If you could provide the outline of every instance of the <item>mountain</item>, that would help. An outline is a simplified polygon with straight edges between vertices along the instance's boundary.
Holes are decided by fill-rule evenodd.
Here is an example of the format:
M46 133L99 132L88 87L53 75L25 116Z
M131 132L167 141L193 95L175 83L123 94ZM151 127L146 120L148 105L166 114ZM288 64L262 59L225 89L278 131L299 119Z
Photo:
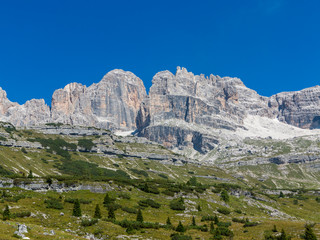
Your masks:
M206 154L213 150L224 140L242 138L248 136L282 138L289 138L297 135L307 135L319 132L301 129L318 129L320 124L320 87L318 86L295 92L283 92L270 97L262 97L256 92L246 87L240 79L227 77L196 75L179 66L175 75L168 71L159 72L153 77L152 84L148 95L141 79L132 73L121 70L114 70L105 75L101 81L88 87L78 83L70 83L63 89L59 89L54 92L50 109L43 100L31 100L22 105L12 102L8 99L5 91L0 88L0 120L11 123L19 127L30 126L49 123L59 123L84 126L91 126L118 131L135 131L137 135L162 144L167 147L178 150L193 149L202 154ZM287 133L282 129L288 129Z

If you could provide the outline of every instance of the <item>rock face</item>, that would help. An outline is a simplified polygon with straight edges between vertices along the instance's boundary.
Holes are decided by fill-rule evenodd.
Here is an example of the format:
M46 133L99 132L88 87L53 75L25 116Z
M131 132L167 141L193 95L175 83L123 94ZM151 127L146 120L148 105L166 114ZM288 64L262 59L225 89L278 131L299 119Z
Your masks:
M113 70L104 76L100 82L87 87L77 83L68 84L64 89L59 89L53 94L52 103L52 121L57 122L74 125L93 126L110 129L132 130L136 129L136 117L142 101L144 100L147 94L144 86L142 80L130 72L126 72L122 70Z
M152 86L150 90L149 98L141 108L138 115L137 124L139 131L139 136L143 136L163 144L170 147L190 146L202 153L212 150L218 142L217 137L209 134L208 129L223 129L234 131L243 124L243 119L249 114L271 117L275 114L273 110L268 107L268 98L259 96L256 92L245 87L239 78L234 78L214 76L206 77L202 75L197 76L183 68L178 67L175 75L167 71L156 74L152 81Z
M299 91L293 92L285 92L277 94L271 97L269 101L269 106L274 108L274 109L279 111L277 116L279 120L287 123L301 128L312 129L320 128L320 86L316 86Z
M132 131L136 130L137 136L142 136L171 148L178 148L191 147L201 153L205 153L215 148L219 141L220 131L234 132L238 129L245 129L244 121L249 116L257 116L275 119L302 128L311 129L320 128L320 87L318 86L295 92L288 92L280 93L270 97L263 97L245 86L240 79L227 77L195 75L184 68L178 67L175 75L168 71L159 72L154 76L148 97L142 81L132 73L121 70L114 70L105 75L101 81L88 87L78 83L71 83L64 88L55 91L52 98L51 110L43 100L31 100L22 105L9 101L5 92L0 87L0 120L10 122L17 126L30 126L52 122L74 125L91 126L113 130Z
M142 102L147 96L142 80L130 72L126 72L122 70L113 70L104 76L100 82L87 87L78 83L73 83L69 84L63 89L56 90L53 95L52 100L52 110L47 106L43 100L31 100L22 105L10 102L7 97L6 92L0 89L0 120L14 124L16 126L31 126L48 123L61 123L73 125L90 126L115 130L136 130L136 119L138 111Z
M0 120L4 122L9 122L17 126L27 126L46 123L50 121L50 108L45 103L44 99L33 99L29 101L22 105L15 103L10 102L5 91L0 88Z

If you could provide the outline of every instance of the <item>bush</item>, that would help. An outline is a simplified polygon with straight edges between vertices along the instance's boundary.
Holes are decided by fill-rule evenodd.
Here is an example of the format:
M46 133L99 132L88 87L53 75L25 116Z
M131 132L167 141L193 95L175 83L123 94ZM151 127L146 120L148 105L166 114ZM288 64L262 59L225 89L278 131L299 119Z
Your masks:
M123 210L121 211L124 211L128 213L135 214L137 214L138 210L134 208L124 207L120 208Z
M225 215L229 215L231 213L230 209L223 207L221 207L217 209L218 212Z
M81 199L71 198L67 198L63 201L65 202L74 204L77 200L82 204L88 204L92 203L92 200Z
M91 151L92 149L95 145L92 141L93 140L87 139L80 139L78 142L78 146L84 149L86 150L84 151Z
M221 200L223 200L225 202L229 202L229 197L228 193L224 188L221 193Z
M81 222L81 226L88 227L88 226L92 226L98 222L98 219L83 219Z
M171 240L192 240L192 237L191 236L183 235L176 233L175 233L170 236L171 238Z
M48 199L47 199L43 202L46 204L46 208L58 209L59 210L63 209L63 204L62 204L60 199L52 198Z
M184 201L182 197L181 197L177 199L173 199L170 203L170 208L173 210L178 210L182 211L185 210Z
M242 224L246 223L246 220L244 219L232 218L232 221L235 222L240 223L244 223Z
M129 194L127 193L119 193L118 196L120 198L130 200L131 198Z
M149 176L147 172L143 170L135 169L130 168L129 170L134 173L140 176L148 177Z
M143 184L142 184L138 186L139 189L147 193L159 194L160 193L159 189L155 186L147 183Z
M12 218L19 218L30 217L31 216L31 212L27 211L24 211L22 212L13 213L12 215Z
M212 216L202 216L201 222L208 221L214 221L214 218L216 217Z
M158 203L151 199L147 199L145 200L141 200L138 202L139 206L146 207L151 206L149 207L155 208L157 209L161 207L161 204Z
M259 223L257 222L252 222L246 221L243 227L253 227L259 225Z
M221 222L217 223L217 225L218 227L227 228L231 226L232 225L231 222Z

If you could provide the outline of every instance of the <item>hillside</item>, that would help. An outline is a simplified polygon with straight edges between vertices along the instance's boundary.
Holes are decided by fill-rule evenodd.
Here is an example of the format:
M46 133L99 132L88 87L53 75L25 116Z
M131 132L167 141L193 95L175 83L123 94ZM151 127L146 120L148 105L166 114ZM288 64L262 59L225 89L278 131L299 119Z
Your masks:
M294 239L300 239L305 224L319 222L319 178L316 172L310 174L316 163L312 162L309 169L308 164L268 162L271 157L283 156L293 150L304 152L317 147L318 141L315 137L299 137L290 141L267 139L246 139L243 144L252 148L252 154L244 153L241 166L234 166L235 159L229 162L223 157L224 151L219 151L222 160L217 159L215 166L204 161L194 161L171 151L158 144L143 138L128 136L118 136L109 131L95 128L79 127L57 124L49 124L26 129L19 129L8 123L1 123L0 136L1 188L0 208L4 211L5 205L9 206L11 216L9 220L0 221L0 238L9 239L16 239L17 223L26 225L29 233L21 233L32 239L195 239L227 239L231 236L235 239L265 239L264 235L279 235L282 229ZM263 153L267 163L260 165L250 164L250 156L254 159ZM79 199L82 212L80 217L72 216L75 199ZM101 211L101 220L93 220L95 208L98 203ZM176 228L180 220L186 230L181 237ZM142 212L143 222L135 221L140 208ZM320 237L320 226L316 224L312 230ZM235 152L236 146L229 146L225 154ZM110 202L103 204L106 193L111 198ZM275 224L279 232L271 232ZM169 216L172 225L166 224ZM273 150L265 152L265 146ZM115 214L110 217L110 210ZM212 221L214 230L210 227Z

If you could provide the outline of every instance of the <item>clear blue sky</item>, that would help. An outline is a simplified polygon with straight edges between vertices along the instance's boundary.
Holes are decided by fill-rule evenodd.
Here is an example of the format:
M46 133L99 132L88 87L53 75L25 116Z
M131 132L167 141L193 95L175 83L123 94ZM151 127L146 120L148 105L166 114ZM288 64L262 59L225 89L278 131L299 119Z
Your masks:
M113 69L118 68L131 71L143 80L147 89L150 87L152 78L156 72L167 69L175 73L176 66L182 66L197 74L203 73L207 75L211 73L216 75L240 77L247 86L266 96L282 91L298 90L319 84L320 76L320 0L205 0L191 1L159 0L149 1L129 0L125 1L97 0L92 1L74 0L56 0L52 1L36 0L0 1L0 86L6 90L10 100L22 103L31 98L44 98L49 105L54 89L61 88L71 82L79 82L88 86L100 80L104 74Z

